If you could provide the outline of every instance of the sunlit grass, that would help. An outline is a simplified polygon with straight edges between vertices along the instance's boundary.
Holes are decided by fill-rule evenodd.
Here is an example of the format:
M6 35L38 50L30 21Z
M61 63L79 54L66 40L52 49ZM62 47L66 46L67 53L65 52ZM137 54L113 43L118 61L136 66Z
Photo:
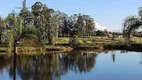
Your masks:
M110 45L115 46L124 45L125 43L125 38L121 37L114 38L114 39L106 37L97 37L91 36L93 37L78 38L78 42L80 47L102 47L106 45ZM69 43L70 37L60 37L56 39L56 44L58 45L47 45L46 44L45 49L61 49L65 51L70 51L71 49ZM138 37L131 37L131 40L134 42L131 44L142 44L142 38ZM0 52L7 52L8 50L8 46L4 44L0 44ZM34 51L35 49L38 50L35 48L28 49L30 48L28 48L27 50ZM26 50L24 47L28 47L29 46L24 46L19 49L24 49ZM21 51L24 52L24 51L25 50ZM20 47L19 45L18 47Z

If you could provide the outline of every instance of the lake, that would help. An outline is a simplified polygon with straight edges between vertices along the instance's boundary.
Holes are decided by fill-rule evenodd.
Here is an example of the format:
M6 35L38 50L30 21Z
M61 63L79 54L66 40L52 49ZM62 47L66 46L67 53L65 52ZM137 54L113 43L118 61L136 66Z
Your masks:
M1 56L0 57L0 80L13 80L13 76L15 72L16 76L16 80L142 80L142 53L138 52L115 51L96 52L94 51L72 51L74 52L66 53L48 53L44 55L36 56L27 56L25 55L17 56L16 60L17 60L16 64L16 68L14 68L13 63L13 58L10 58L5 55Z

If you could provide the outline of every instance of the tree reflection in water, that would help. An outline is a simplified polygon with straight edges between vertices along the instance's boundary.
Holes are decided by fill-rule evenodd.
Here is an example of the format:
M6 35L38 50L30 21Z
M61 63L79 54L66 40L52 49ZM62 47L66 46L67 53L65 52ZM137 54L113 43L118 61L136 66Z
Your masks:
M3 72L4 69L9 67L12 63L12 58L10 56L4 55L0 55L0 72Z
M97 52L82 52L72 51L74 52L66 53L48 53L44 55L32 56L26 55L28 56L24 55L17 56L16 60L15 62L12 54L12 56L4 55L0 55L0 73L6 72L8 71L10 77L7 78L16 79L17 77L17 80L61 80L61 76L62 76L69 73L69 71L77 73L87 73L91 71L95 66L96 62L96 57L99 56L95 53ZM117 52L115 51L109 51L109 56L111 52L111 56L112 60L114 62L117 60L115 60ZM141 58L139 63L142 64L142 54L140 53ZM124 51L121 51L120 54L125 53ZM105 52L101 54L107 54L107 52ZM16 72L16 75L13 74ZM16 64L16 66L13 65ZM119 58L118 60L120 60ZM16 63L13 63L14 62Z
M115 63L115 56L116 52L114 51L112 51L112 55L111 53L113 63Z
M17 67L16 73L17 71L17 76L21 76L19 77L23 80L61 80L61 76L65 74L69 71L71 71L81 73L85 73L91 71L91 69L95 66L97 54L93 53L89 53L74 52L67 54L68 53L64 53L60 54L56 53L49 54L38 56L17 56ZM13 67L11 66L9 70L9 73L12 78L13 75Z

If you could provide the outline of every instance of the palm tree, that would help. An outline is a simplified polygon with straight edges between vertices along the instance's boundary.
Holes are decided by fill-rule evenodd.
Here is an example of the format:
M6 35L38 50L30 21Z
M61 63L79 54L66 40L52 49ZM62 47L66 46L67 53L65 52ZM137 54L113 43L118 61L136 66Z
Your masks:
M129 16L124 19L123 26L123 31L124 37L128 38L128 41L130 39L130 35L132 31L140 28L141 25L142 27L142 7L140 7L138 12L139 16Z

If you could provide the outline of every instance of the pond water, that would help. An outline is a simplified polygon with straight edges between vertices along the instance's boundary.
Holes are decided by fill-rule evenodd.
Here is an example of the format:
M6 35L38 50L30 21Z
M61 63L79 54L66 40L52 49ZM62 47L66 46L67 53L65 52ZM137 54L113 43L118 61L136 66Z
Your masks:
M17 56L16 69L13 70L13 59L10 59L5 56L0 56L0 80L13 80L13 76L15 71L16 73L16 80L142 80L142 54L138 52L115 51L104 52L98 53L100 52L92 52L94 51L87 52L73 51L75 52L67 53L58 53L48 54L37 56Z

